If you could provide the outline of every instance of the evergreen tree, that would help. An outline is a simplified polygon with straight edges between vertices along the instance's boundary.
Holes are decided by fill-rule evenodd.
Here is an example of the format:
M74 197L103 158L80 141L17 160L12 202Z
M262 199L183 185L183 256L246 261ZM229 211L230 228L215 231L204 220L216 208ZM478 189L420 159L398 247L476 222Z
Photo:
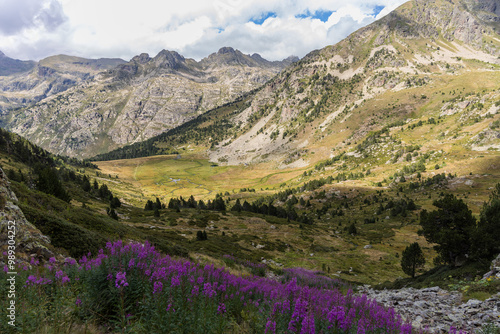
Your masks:
M162 205L159 199L156 196L156 202L155 200L154 208L158 210L162 208Z
M98 194L100 198L105 199L109 199L111 194L111 193L108 188L106 184L102 184L99 190Z
M420 217L420 223L422 227L421 234L425 237L428 242L437 243L434 247L440 256L442 260L451 265L456 265L458 260L461 260L470 254L471 248L472 235L475 229L476 221L467 205L462 199L457 199L453 194L446 194L443 198L434 201L433 205L439 209L431 212L422 211Z
M412 277L413 278L415 277L416 269L423 267L425 263L425 259L422 251L418 243L416 241L406 248L402 253L401 265L403 272Z
M202 210L206 210L206 206L203 200L199 200L197 206L198 209Z
M198 231L197 234L196 240L199 241L203 241L208 239L206 231Z
M121 206L121 202L118 197L113 197L110 201L110 207L113 208L117 208Z
M82 184L82 188L85 192L89 192L91 189L91 185L89 180L87 176L85 174L83 177Z
M240 199L237 199L235 203L231 209L231 211L240 212L241 212L242 208L240 201Z
M152 201L150 200L148 200L145 206L145 209L143 210L148 211L152 211L154 207L154 205Z
M197 207L197 203L193 195L191 195L188 200L187 202L187 206L190 208L195 208Z
M116 212L113 208L107 208L107 212L108 216L109 216L113 219L118 220L118 216Z
M353 223L348 227L347 232L350 234L355 235L357 234L357 230L355 224Z
M69 202L71 198L64 188L61 182L55 169L49 167L45 167L39 171L38 175L38 179L36 185L37 189L41 191L54 196L67 202Z
M484 203L480 215L480 219L478 223L476 232L474 233L473 242L473 248L475 252L474 256L481 258L485 258L489 260L500 253L500 183L498 183L490 196L489 201Z

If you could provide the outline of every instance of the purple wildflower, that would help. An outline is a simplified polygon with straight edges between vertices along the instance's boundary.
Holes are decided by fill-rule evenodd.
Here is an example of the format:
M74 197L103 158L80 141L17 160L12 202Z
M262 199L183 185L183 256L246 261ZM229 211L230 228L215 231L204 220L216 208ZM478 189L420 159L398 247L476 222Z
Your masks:
M126 280L126 272L117 272L116 276L115 285L118 289L119 288L125 287L129 285Z
M163 287L163 283L159 281L156 281L154 284L153 294L160 293L161 293Z
M268 320L266 324L265 332L266 334L268 333L275 334L276 332L276 322L271 320Z
M225 314L226 312L226 307L224 303L220 303L218 307L217 312L219 314Z

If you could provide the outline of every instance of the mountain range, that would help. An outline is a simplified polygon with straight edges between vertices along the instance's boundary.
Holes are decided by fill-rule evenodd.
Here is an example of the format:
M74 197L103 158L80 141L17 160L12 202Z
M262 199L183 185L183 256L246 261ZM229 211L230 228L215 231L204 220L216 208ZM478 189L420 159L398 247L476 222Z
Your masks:
M211 161L233 165L260 162L275 162L277 167L304 167L330 158L343 151L355 155L368 154L359 151L356 146L372 132L387 127L401 129L406 125L422 124L432 118L448 125L434 127L432 136L426 137L420 133L407 136L407 144L426 146L429 151L442 149L444 139L449 138L455 145L468 150L495 150L500 148L496 128L489 126L488 116L492 118L498 113L500 56L499 15L499 1L421 1L409 1L380 20L355 32L339 43L312 52L299 61L291 65L256 91L225 111L213 110L178 128L142 143L135 144L99 157L99 159L132 157L171 152L186 144L199 144L208 149L207 154ZM405 144L391 143L391 154L395 155ZM484 120L474 127L463 126L473 121ZM381 147L371 147L374 156Z
M100 159L114 157L130 157L173 152L185 144L201 147L212 162L234 164L273 161L281 168L306 166L334 156L336 151L350 150L369 133L385 126L460 114L461 120L495 115L497 111L498 77L500 46L499 2L495 0L441 0L425 1L415 0L406 3L383 18L355 32L339 43L312 52L299 61L292 57L279 62L270 62L255 54L250 56L228 47L223 48L198 62L184 57L176 52L164 50L154 57L142 53L126 63L118 60L85 61L64 56L52 57L42 61L29 71L4 77L4 102L0 119L2 126L57 154L88 158L101 153ZM483 126L470 131L460 137L462 147L479 150L499 148L496 131L483 122ZM57 77L43 94L33 94L38 88L47 86L47 81L36 81L32 89L21 81L35 76ZM474 106L479 102L490 107L487 112ZM225 112L215 108L225 105ZM31 100L21 97L32 94Z
M0 59L0 63L11 68L10 75L0 77L0 86L3 91L0 95L0 121L3 127L20 134L52 152L69 156L88 157L131 143L150 138L217 106L230 102L239 96L260 86L298 58L293 57L280 61L267 61L257 54L246 55L229 47L225 47L198 62L184 57L176 52L164 50L154 57L142 53L128 62L118 59L104 59L92 60L61 55L47 58L36 64L32 62L25 63L4 57ZM16 68L8 64L26 64Z

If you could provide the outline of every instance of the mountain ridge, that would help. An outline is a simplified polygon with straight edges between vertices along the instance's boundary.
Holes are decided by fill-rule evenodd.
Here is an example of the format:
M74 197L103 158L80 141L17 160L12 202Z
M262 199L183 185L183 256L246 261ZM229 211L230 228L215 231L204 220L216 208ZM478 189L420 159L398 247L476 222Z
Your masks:
M162 50L154 58L144 53L134 57L128 62L123 63L78 82L63 93L50 96L31 106L14 110L4 110L1 121L5 127L28 138L37 144L58 154L87 157L130 143L146 139L184 122L207 110L231 101L239 96L263 84L296 58L289 58L281 62L270 62L260 57L245 55L237 50L227 47L199 61L184 57L175 51ZM46 76L52 75L52 67L43 71Z
M357 154L351 142L362 140L368 134L392 123L403 124L417 117L438 118L444 112L426 111L426 104L445 109L451 106L438 100L439 84L443 87L464 81L462 89L479 90L469 79L485 73L485 84L494 87L499 68L500 38L490 24L498 21L494 11L490 15L482 14L487 20L477 18L478 14L470 9L476 5L483 9L496 10L499 1L484 2L472 1L409 1L383 18L355 32L339 43L312 52L282 72L245 100L243 108L238 102L231 112L222 112L220 117L215 110L197 120L181 127L184 132L172 131L151 139L146 143L123 149L123 156L160 154L175 151L186 145L198 145L204 148L209 159L214 162L232 165L275 161L276 168L309 166L322 160L332 158L339 150L354 150L349 154ZM489 115L495 115L498 108L494 105L496 97L493 87L493 94L480 94L474 101L487 101L491 108ZM467 110L463 117L467 119L480 112ZM117 151L109 155L110 158L119 158L121 154ZM499 145L493 139L489 144L493 149ZM476 142L475 136L469 135L469 143ZM488 132L485 120L482 130ZM377 99L385 102L377 107ZM208 133L208 125L215 127ZM419 98L432 92L432 96ZM471 144L466 147L477 147Z

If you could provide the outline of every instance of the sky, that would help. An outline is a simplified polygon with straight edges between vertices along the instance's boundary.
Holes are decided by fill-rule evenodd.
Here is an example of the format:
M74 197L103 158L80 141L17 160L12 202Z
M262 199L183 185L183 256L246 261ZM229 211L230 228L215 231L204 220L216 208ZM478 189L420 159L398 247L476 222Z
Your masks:
M127 60L141 53L149 53L152 57L164 49L178 52L188 58L199 60L227 45L248 54L257 53L269 60L280 60L292 55L302 57L312 51L338 42L356 30L386 15L406 1L400 0L195 0L0 0L0 51L12 58L26 60L39 60L52 55L63 54L91 58L120 58Z

